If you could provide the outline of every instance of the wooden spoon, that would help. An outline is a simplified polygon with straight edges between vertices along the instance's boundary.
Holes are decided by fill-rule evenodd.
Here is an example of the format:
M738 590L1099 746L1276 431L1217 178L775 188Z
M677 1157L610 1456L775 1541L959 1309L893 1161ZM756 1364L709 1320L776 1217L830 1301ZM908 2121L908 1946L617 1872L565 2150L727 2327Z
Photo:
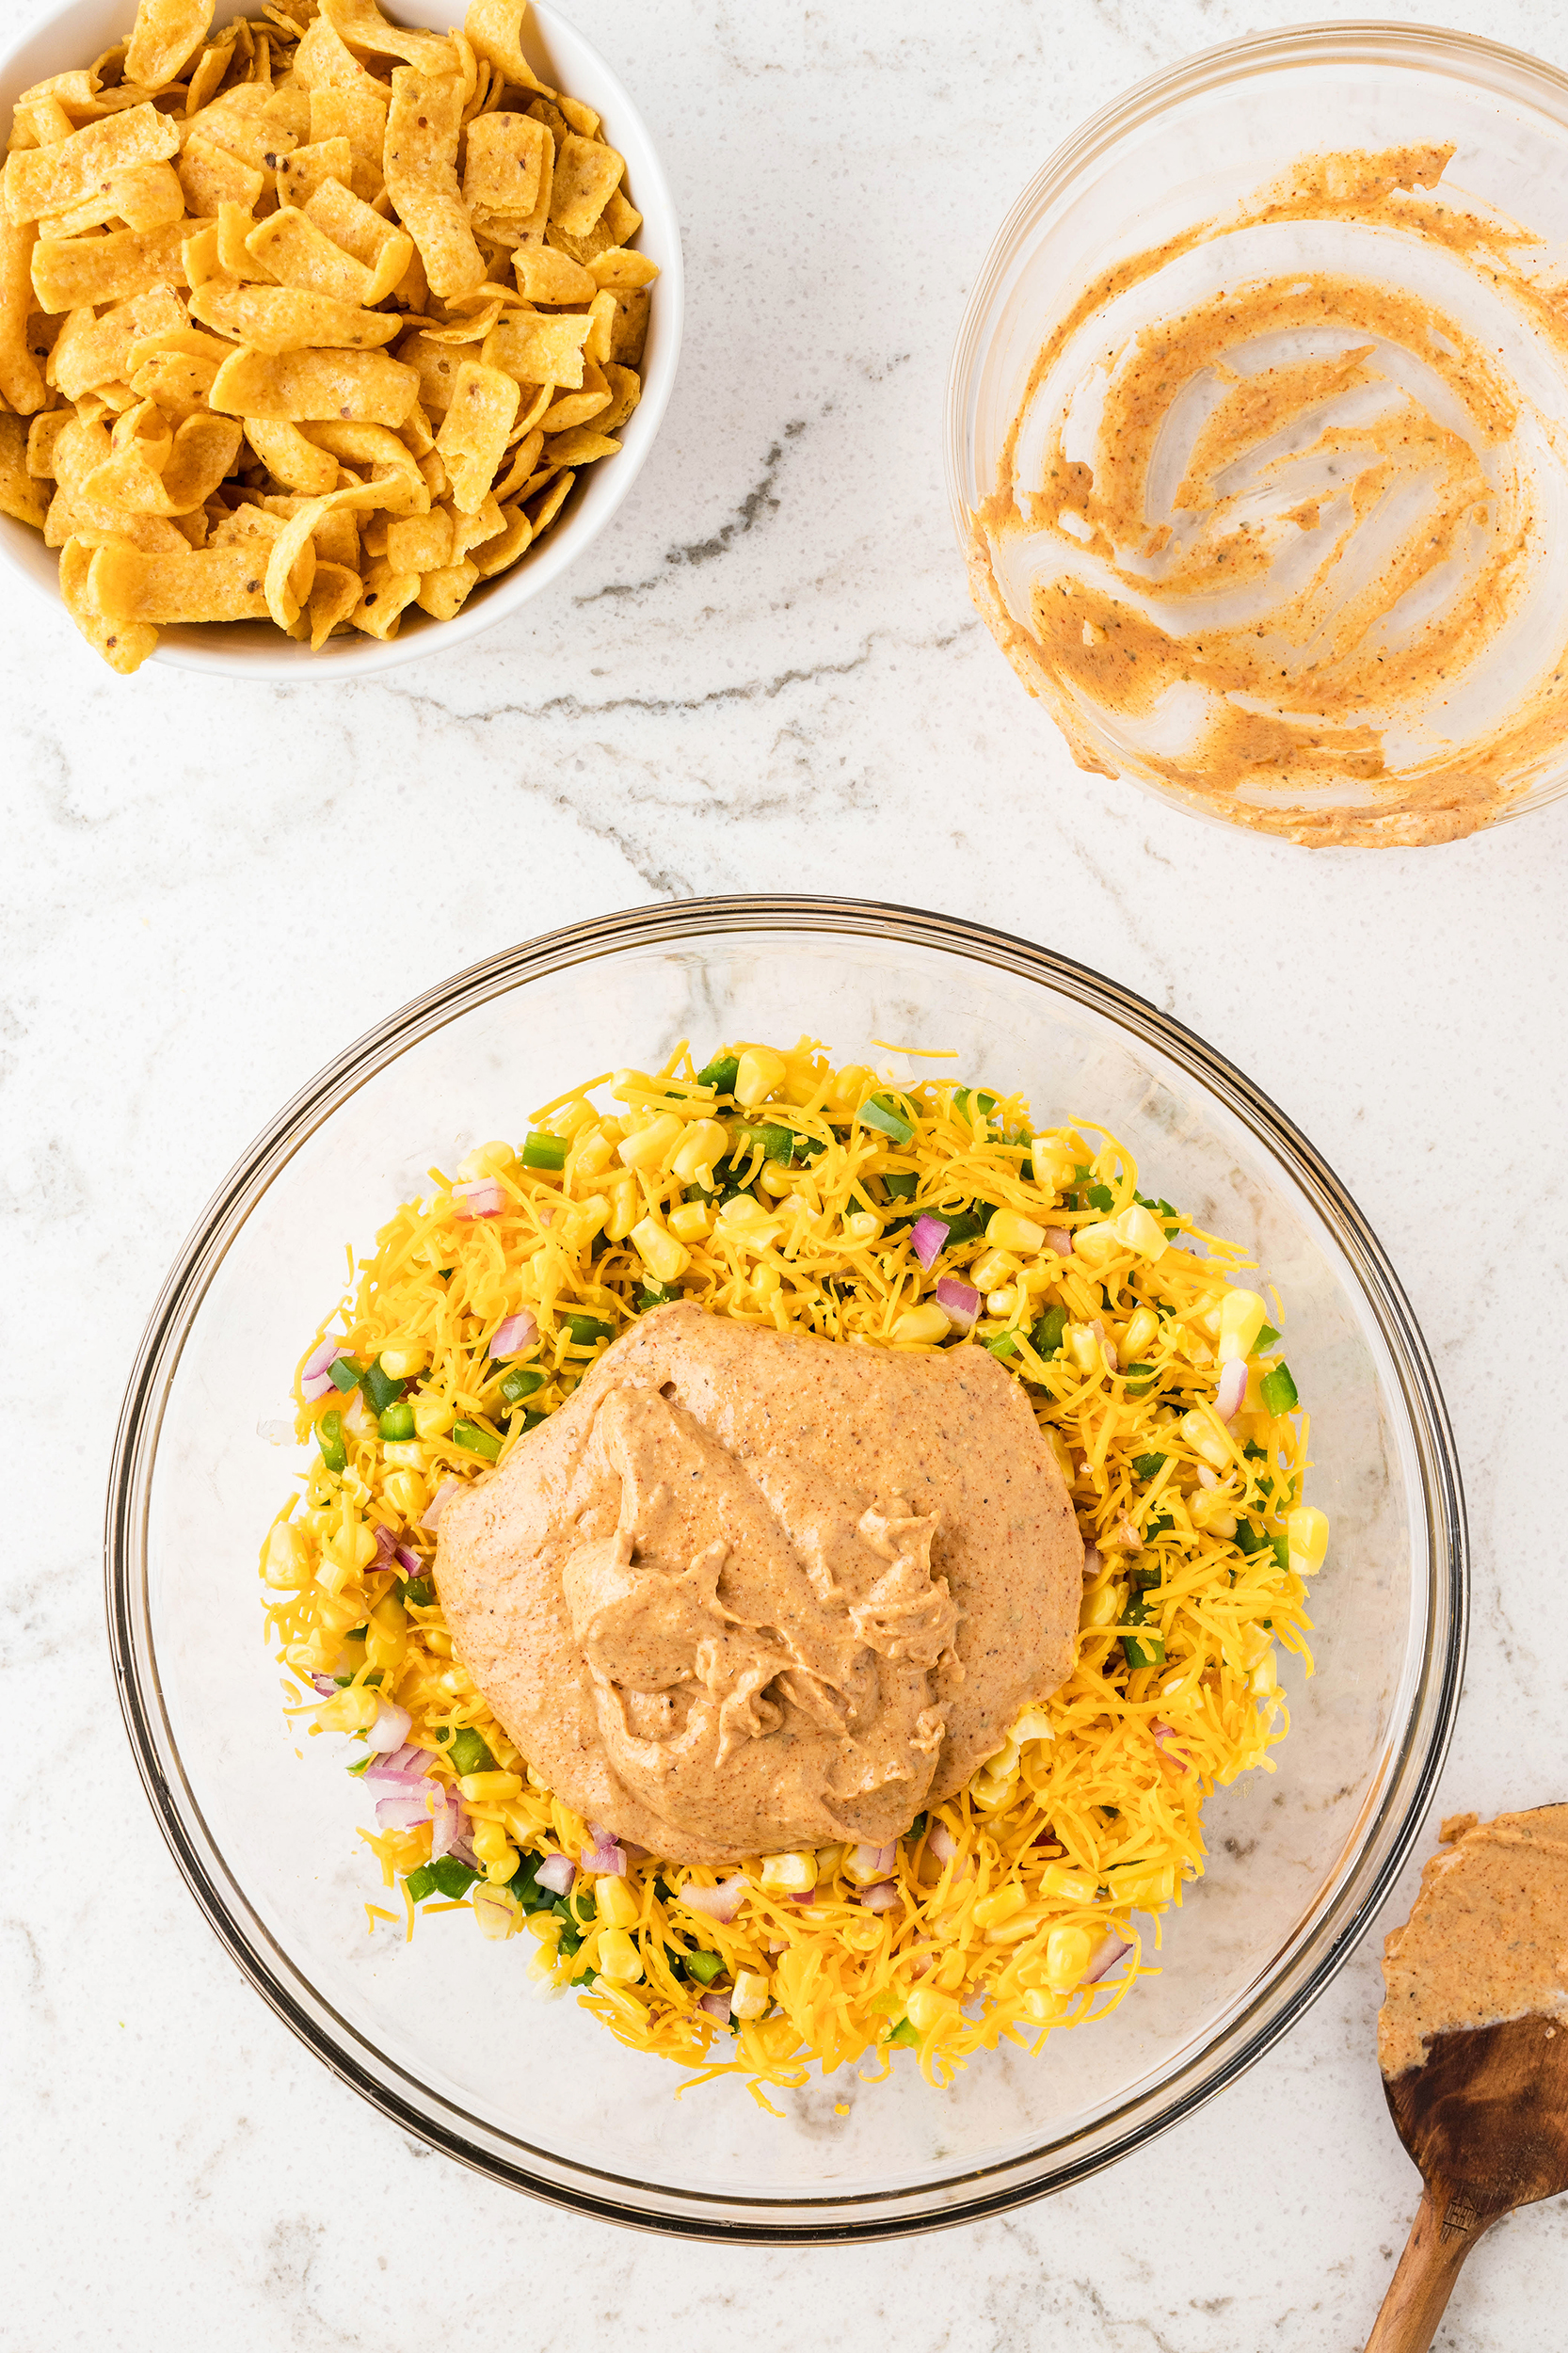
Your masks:
M1431 2345L1461 2267L1480 2236L1498 2218L1523 2205L1568 2191L1568 2027L1541 2014L1433 2036L1425 2063L1384 2083L1399 2137L1423 2176L1423 2195L1407 2242L1365 2353L1423 2353Z

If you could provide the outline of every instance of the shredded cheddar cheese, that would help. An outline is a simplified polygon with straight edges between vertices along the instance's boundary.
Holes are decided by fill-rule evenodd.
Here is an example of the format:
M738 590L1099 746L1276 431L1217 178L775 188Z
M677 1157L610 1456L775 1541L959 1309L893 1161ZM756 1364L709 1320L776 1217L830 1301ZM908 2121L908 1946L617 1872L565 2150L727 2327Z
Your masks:
M935 1078L897 1086L802 1039L792 1050L737 1044L698 1074L683 1048L662 1071L608 1073L542 1107L525 1145L486 1144L392 1217L297 1377L298 1428L318 1457L263 1545L269 1625L292 1671L328 1691L312 1728L366 1733L389 1705L404 1710L431 1805L463 1806L462 1862L432 1863L433 1822L361 1832L412 1919L462 1891L487 1936L530 1938L534 1975L580 1997L624 2043L685 2064L695 2082L737 2073L757 2096L866 2058L879 2076L906 2043L932 2084L1002 2040L1039 2050L1052 2030L1107 2015L1144 1972L1144 1937L1204 1869L1204 1797L1259 1766L1288 1726L1274 1668L1279 1647L1310 1663L1304 1577L1322 1561L1327 1524L1301 1501L1308 1428L1259 1296L1236 1283L1242 1254L1140 1193L1131 1155L1093 1123L1035 1133L1026 1105ZM811 1901L794 1903L752 1857L729 1922L682 1898L733 1875L631 1853L621 1879L595 1876L596 1835L526 1766L455 1654L429 1576L443 1496L509 1455L636 1316L676 1295L718 1313L861 1346L987 1346L1021 1382L1067 1481L1088 1550L1077 1665L1064 1687L1024 1712L964 1792L917 1821L887 1863L853 1847L819 1849ZM552 1854L580 1866L562 1897L536 1880ZM333 1350L341 1356L330 1381L303 1376Z

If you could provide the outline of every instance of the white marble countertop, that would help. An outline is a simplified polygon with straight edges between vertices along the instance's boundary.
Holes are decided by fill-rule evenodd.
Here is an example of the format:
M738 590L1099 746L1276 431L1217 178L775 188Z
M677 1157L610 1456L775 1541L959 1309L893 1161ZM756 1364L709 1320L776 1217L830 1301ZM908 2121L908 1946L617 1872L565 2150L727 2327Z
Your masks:
M6 755L0 1194L12 1464L28 1465L0 1604L12 1793L5 1862L7 2343L19 2346L340 2348L564 2342L566 2324L631 2348L785 2348L825 2323L843 2345L1177 2353L1330 2352L1363 2342L1415 2203L1416 2180L1386 2121L1372 2053L1379 1934L1370 1934L1314 2010L1246 2079L1129 2162L1005 2220L888 2246L795 2253L685 2246L627 2235L513 2197L410 2143L328 2075L255 1998L197 1914L140 1796L110 1687L100 1592L102 1488L125 1369L167 1265L213 1187L278 1103L364 1027L445 973L518 938L630 903L722 888L856 892L951 910L1040 939L1119 978L1209 1037L1303 1125L1362 1203L1409 1289L1445 1381L1469 1482L1476 1601L1465 1699L1439 1807L1493 1810L1563 1797L1560 1543L1526 1477L1562 1439L1567 807L1443 851L1311 855L1197 825L1125 786L1079 775L970 613L940 488L939 424L947 354L966 290L1001 211L1061 135L1115 90L1194 48L1303 13L1296 0L993 0L964 11L919 0L799 8L777 0L581 0L575 14L625 74L664 150L684 225L691 300L683 369L663 438L626 508L577 572L472 647L357 687L238 688L156 666L118 680L34 593L0 580ZM1474 2349L1557 2345L1568 2279L1568 2206L1559 2201L1501 2227L1465 2271L1437 2342ZM1550 0L1448 0L1448 18L1568 64L1568 16Z

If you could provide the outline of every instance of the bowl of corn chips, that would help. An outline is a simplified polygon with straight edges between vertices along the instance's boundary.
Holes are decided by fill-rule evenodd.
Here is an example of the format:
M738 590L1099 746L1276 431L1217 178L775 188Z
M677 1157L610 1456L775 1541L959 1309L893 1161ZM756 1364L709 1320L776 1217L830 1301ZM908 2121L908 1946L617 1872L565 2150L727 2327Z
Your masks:
M475 634L547 587L611 520L651 446L673 386L681 325L681 249L670 195L648 135L608 65L553 9L506 0L414 0L424 22L407 26L360 0L74 0L0 61L0 113L10 137L0 185L0 553L56 599L111 668L129 674L150 657L267 681L368 674Z

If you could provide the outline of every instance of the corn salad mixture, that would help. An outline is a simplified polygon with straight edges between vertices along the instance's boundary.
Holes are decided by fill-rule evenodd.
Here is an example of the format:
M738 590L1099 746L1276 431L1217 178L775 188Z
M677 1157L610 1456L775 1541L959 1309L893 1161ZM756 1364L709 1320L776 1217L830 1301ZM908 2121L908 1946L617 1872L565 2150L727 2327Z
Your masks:
M367 1906L372 1923L463 1907L488 1938L524 1937L534 1976L580 1997L622 2041L712 2075L742 2073L757 2096L867 2057L877 2078L906 2044L932 2084L1003 2040L1039 2050L1052 2030L1109 2013L1144 1966L1138 1914L1159 1919L1204 1867L1203 1798L1259 1765L1288 1726L1274 1668L1278 1647L1308 1657L1304 1580L1325 1558L1327 1519L1302 1500L1307 1426L1263 1297L1234 1280L1242 1256L1140 1191L1127 1149L1090 1123L1035 1133L1025 1103L936 1079L900 1087L802 1040L792 1051L739 1043L697 1071L684 1048L659 1072L607 1072L539 1110L523 1144L487 1144L394 1214L298 1373L298 1429L316 1457L262 1547L269 1622L317 1730L356 1735L378 1824L362 1832L404 1911ZM983 1345L1017 1376L1068 1482L1087 1550L1077 1667L1059 1691L1025 1710L970 1785L892 1844L745 1859L723 1872L648 1856L567 1809L513 1747L453 1650L431 1575L439 1517L452 1493L511 1453L637 1316L678 1296L722 1315L903 1351Z

